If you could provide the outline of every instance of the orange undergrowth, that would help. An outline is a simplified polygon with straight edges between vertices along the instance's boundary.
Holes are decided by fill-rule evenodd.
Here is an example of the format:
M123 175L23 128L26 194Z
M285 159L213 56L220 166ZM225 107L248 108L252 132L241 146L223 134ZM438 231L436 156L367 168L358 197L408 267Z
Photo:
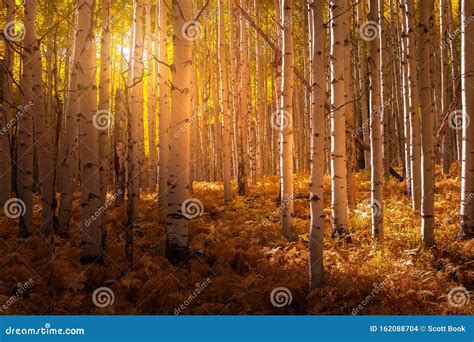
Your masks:
M156 194L142 194L139 228L135 231L135 260L131 267L124 258L124 241L125 207L107 209L107 247L104 265L80 265L79 197L75 197L70 238L48 237L37 234L25 241L17 237L17 222L4 217L0 219L0 244L1 256L0 279L0 307L16 292L18 283L33 278L33 285L20 297L3 310L0 314L172 314L184 303L188 303L180 314L349 314L363 302L357 314L474 314L473 301L460 309L449 305L447 295L452 288L462 286L472 291L474 285L474 241L459 241L455 240L459 219L459 170L455 168L449 176L437 175L436 202L436 229L437 247L427 251L420 247L420 218L411 209L410 200L405 194L405 184L391 179L385 186L385 243L375 249L370 236L370 176L366 173L357 174L356 207L349 213L352 237L350 244L330 239L330 178L325 178L326 232L324 258L327 282L323 289L310 291L308 284L308 251L309 203L304 199L295 200L295 228L297 236L291 242L280 235L278 219L271 221L269 217L278 217L278 177L267 178L252 186L247 197L236 197L232 205L224 206L221 183L195 183L193 197L202 200L206 213L190 223L193 256L187 267L175 268L164 259L165 227L157 224ZM91 300L94 289L104 286L112 289L115 299L113 304L103 308L96 307ZM282 308L273 307L269 295L275 287L287 287L292 293L292 304ZM308 194L308 175L295 175L296 193ZM209 285L191 300L197 286L209 278ZM36 198L35 220L40 220L39 203ZM380 289L374 296L374 288Z

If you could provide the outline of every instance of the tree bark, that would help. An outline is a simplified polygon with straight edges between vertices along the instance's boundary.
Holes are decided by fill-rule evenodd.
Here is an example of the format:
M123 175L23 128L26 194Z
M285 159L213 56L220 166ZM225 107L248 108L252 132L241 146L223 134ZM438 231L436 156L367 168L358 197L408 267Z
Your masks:
M461 71L462 93L463 147L461 197L461 219L460 230L458 234L459 238L474 238L474 133L474 120L473 116L474 110L474 31L473 24L468 22L468 18L473 18L474 14L474 2L467 0L463 0L461 14Z
M323 197L324 193L323 188L325 158L324 153L325 125L325 108L324 104L325 96L325 28L323 20L323 15L324 5L322 1L316 0L311 0L309 5L310 19L311 61L311 82L312 86L311 99L311 149L310 153L311 159L310 198L311 221L310 225L309 244L310 255L309 262L309 268L310 272L309 276L311 288L319 288L323 286L324 282L323 248L324 230L324 206Z
M344 105L345 100L344 91L344 29L342 17L344 9L344 0L331 0L330 5L331 39L330 50L331 100L331 167L333 220L332 237L344 237L348 235L348 219L347 214L348 206L346 156L346 119Z
M433 20L433 3L429 0L420 0L420 18L418 28L418 66L420 74L420 108L422 124L421 140L422 146L422 210L421 214L422 218L422 237L423 243L427 246L431 246L435 244L434 229L434 165L433 140L433 122L434 116L432 109L430 87L430 69L431 65L430 60L430 46L431 42L430 33L430 21Z
M192 43L183 34L182 28L192 18L192 2L184 0L174 0L173 5L173 24L174 36L173 43L174 47L172 81L172 108L170 126L171 132L179 131L183 132L170 143L169 176L168 185L169 189L167 221L166 257L172 264L179 265L187 260L189 253L189 235L188 218L185 216L189 197L190 157L190 142L191 134L185 125L190 120L192 111L191 102L191 92L193 65Z

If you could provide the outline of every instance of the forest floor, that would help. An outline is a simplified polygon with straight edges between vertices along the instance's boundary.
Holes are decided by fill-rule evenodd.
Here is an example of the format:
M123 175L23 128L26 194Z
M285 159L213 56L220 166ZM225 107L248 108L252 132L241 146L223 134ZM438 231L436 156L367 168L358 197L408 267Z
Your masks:
M218 183L195 183L193 198L201 199L205 209L204 215L190 222L191 245L195 251L187 267L177 268L170 265L165 258L165 226L157 225L156 194L142 194L139 228L135 230L134 262L131 268L125 259L124 242L125 207L107 209L108 239L104 265L80 265L79 196L75 198L70 238L46 237L36 234L26 240L18 239L17 221L1 216L0 221L0 314L213 314L217 315L248 314L474 314L474 300L460 308L448 304L448 294L452 288L463 286L472 292L474 285L474 240L460 242L455 239L459 221L460 185L459 169L454 168L450 175L436 174L436 247L430 250L420 249L420 218L412 212L409 196L405 196L405 184L392 179L385 186L385 243L376 249L371 239L370 178L368 173L357 174L356 208L350 212L351 244L330 239L330 178L325 179L326 234L324 248L326 283L325 288L310 291L308 284L308 252L309 202L303 198L295 201L295 227L297 235L292 242L280 235L278 217L278 177L268 178L251 187L248 197L237 197L229 207L223 204L222 185ZM105 307L94 306L92 292L99 287L108 287L113 291L114 303ZM286 287L291 293L292 303L281 308L273 306L269 295L277 287ZM295 175L295 192L308 194L308 175ZM19 295L18 286L31 279L31 283ZM40 205L36 198L35 215L39 220Z

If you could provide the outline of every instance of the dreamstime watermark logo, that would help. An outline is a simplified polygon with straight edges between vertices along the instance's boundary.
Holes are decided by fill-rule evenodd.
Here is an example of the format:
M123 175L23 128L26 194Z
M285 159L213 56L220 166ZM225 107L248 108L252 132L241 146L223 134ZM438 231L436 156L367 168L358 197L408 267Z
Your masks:
M449 48L451 41L455 40L460 34L461 32L461 27L458 27L454 32L450 33L448 33L448 36L442 41L440 45L441 49ZM464 24L466 26L472 22L473 20L474 22L474 16L472 15L465 19Z
M112 126L113 124L114 118L110 113L109 111L105 110L99 110L94 114L92 119L94 127L99 130L106 130Z
M377 217L382 214L382 212L383 208L381 203L376 199L373 199L371 205L371 210L374 217Z
M449 114L448 121L449 126L453 129L456 130L461 130L463 127L464 124L467 128L468 127L470 123L470 119L469 115L462 110L455 110Z
M291 291L288 288L284 287L278 287L274 289L273 289L271 293L270 294L270 301L272 305L278 308L281 308L286 306L291 305L293 299Z
M105 202L103 206L102 206L89 218L85 220L85 226L88 227L96 220L114 203L116 199L122 195L122 190L120 189L111 196L112 197L107 197Z
M183 124L179 129L175 131L173 135L175 139L177 139L181 137L186 131L186 130L190 128L192 124L198 121L198 112L200 111L202 112L206 110L209 110L209 105L205 104L201 106L196 106L193 111L193 115L183 123Z
M20 299L21 299L26 292L26 290L30 288L34 283L33 279L31 277L29 280L23 283L19 282L17 285L17 288L12 296L5 301L0 307L0 312L3 312Z
M375 21L367 21L362 24L359 28L359 36L364 40L369 42L374 40L379 37L380 31L379 26L377 22Z
M380 107L374 107L371 114L368 118L364 120L364 122L360 126L356 128L352 134L353 137L356 138L360 135L358 134L363 134L365 129L369 129L372 122L375 118L380 117L382 116L383 110L385 107L390 105L389 101L385 101Z
M468 305L468 304L470 300L470 294L468 290L466 288L462 287L456 287L452 289L451 289L449 293L448 294L448 301L449 305L458 308Z
M16 115L9 120L2 128L0 132L0 136L1 136L8 133L11 128L16 125L20 118L24 116L27 112L31 110L31 109L34 105L34 103L31 99L25 106L18 105ZM3 110L3 106L1 109Z
M290 126L292 121L292 118L290 113L282 108L279 108L272 113L271 118L271 122L270 122L272 129L277 130L281 130L286 128Z
M14 219L19 218L19 217L24 215L26 211L26 205L24 201L18 198L12 198L8 200L7 200L4 205L4 212L6 216L12 219Z
M8 40L17 42L22 40L25 38L26 32L25 25L20 21L11 21L7 23L6 24L4 28L4 37Z
M202 202L198 199L194 198L189 198L182 203L182 215L189 219L193 219L198 217L201 216L204 211L204 207Z
M190 20L185 23L182 28L182 32L183 38L189 41L193 41L197 40L202 33L202 27L200 23L194 20Z
M283 210L288 208L289 204L296 198L297 194L293 194L286 199L282 200L280 204L277 208L272 214L267 217L263 219L263 224L269 224L279 217L279 216Z
M94 290L94 291L92 295L92 300L94 304L95 305L100 308L102 308L106 307L110 305L113 305L115 298L114 292L109 288L107 287L101 287Z
M196 287L192 294L177 308L175 308L174 313L174 315L179 315L207 288L211 283L212 282L210 278L208 278L202 283L196 283L195 286Z
M356 307L352 309L352 315L358 315L379 293L386 288L387 284L386 285L385 281L378 284L376 283L373 284L373 288L369 295L367 295L363 301Z
M44 326L37 328L19 328L10 326L5 329L5 334L8 335L85 335L85 329L81 328L53 328L50 323L45 323Z

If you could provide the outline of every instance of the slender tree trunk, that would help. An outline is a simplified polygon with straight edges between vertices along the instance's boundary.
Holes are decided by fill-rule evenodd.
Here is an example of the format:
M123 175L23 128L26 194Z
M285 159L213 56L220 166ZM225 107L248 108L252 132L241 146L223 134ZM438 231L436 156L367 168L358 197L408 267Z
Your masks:
M324 211L323 194L324 166L325 162L324 149L325 127L325 108L324 104L325 100L325 28L323 20L323 15L324 5L322 1L316 0L311 0L309 5L310 15L311 64L311 82L312 86L311 99L311 153L310 203L311 217L309 240L310 257L309 264L310 276L310 287L315 288L322 287L324 283L323 249L324 229Z
M461 14L461 76L462 87L461 94L462 99L463 139L462 179L461 190L461 219L460 230L458 236L460 238L474 238L474 132L474 125L473 121L474 105L474 29L473 24L468 22L468 18L473 18L474 14L474 2L467 0L463 0Z
M408 61L409 75L408 79L409 87L410 113L410 123L411 145L410 151L411 157L412 185L411 190L412 188L413 209L417 211L421 210L421 161L420 128L419 100L418 77L417 67L416 44L417 44L415 31L416 27L413 0L405 0L406 18L406 24L408 28Z
M144 75L143 52L143 41L144 5L143 0L134 0L134 34L132 70L132 77L130 93L130 111L128 125L129 131L128 160L128 194L127 213L128 219L126 229L126 257L129 262L133 262L133 231L137 224L139 211L140 189L141 183L140 173L141 171L142 145L140 141L142 127L140 123L143 119L143 79Z
M15 111L13 88L14 49L8 42L5 46L5 52L3 64L3 99L0 114L1 114L0 121L2 129L0 133L0 206L3 206L7 200L11 199L12 189L12 172L11 135L12 131L10 127L11 125L11 120ZM5 0L6 10L5 23L13 22L15 15L15 0Z
M444 117L447 113L450 104L449 95L450 86L449 81L449 72L448 49L445 43L449 40L447 21L449 5L446 3L450 0L440 0L440 41L441 75L441 117ZM444 174L450 173L449 172L451 161L451 133L449 129L443 136L442 147L442 170Z
M370 107L371 137L371 198L372 220L372 237L379 240L383 240L383 159L382 136L382 119L384 108L381 103L381 89L380 80L381 76L380 67L380 52L382 41L380 36L381 32L380 27L380 8L383 8L383 0L370 0L369 22L377 23L376 31L378 36L369 42L369 64L371 109Z
M221 85L221 97L223 112L223 151L222 155L223 159L223 171L224 193L224 199L226 203L229 203L232 199L230 180L231 172L231 143L230 139L231 123L229 100L230 97L228 88L229 84L227 70L227 61L225 37L225 30L224 5L224 0L219 0L219 66Z
M420 108L422 124L422 133L421 135L422 149L422 240L427 247L435 244L434 229L434 164L433 141L433 125L434 115L432 111L430 88L430 46L431 42L430 35L430 20L433 20L433 3L429 0L420 0L420 18L418 28L418 66L420 74Z
M100 188L101 206L105 207L106 201L108 180L109 162L109 139L108 134L110 127L111 120L110 105L111 61L110 51L111 49L111 33L110 20L111 16L110 9L111 5L110 0L102 0L102 16L104 24L102 30L100 54L100 73L99 96L99 110L96 116L96 124L99 130L99 151L100 173ZM102 245L105 249L106 231L106 216L104 212L100 217L101 228L103 235L103 241Z
M97 95L96 76L97 68L93 21L94 5L94 0L80 0L78 6L79 23L78 30L85 33L84 45L77 46L79 54L77 68L79 74L78 85L80 100L80 106L78 115L79 123L79 140L80 162L82 220L81 263L91 263L102 262L102 236L100 220L95 219L101 205L100 194L99 137L99 131L94 124L94 117L97 113Z
M369 107L369 96L368 73L367 69L368 67L367 60L366 45L363 39L359 37L358 42L358 51L360 67L361 89L361 98L360 103L362 118L362 133L364 145L364 154L365 168L368 169L370 168L370 151L368 147L370 146L370 136L369 115L368 111ZM359 27L363 24L365 19L367 18L366 11L367 11L364 3L360 3L358 7L359 13Z
M344 9L344 0L331 0L330 5L331 39L330 50L331 100L331 165L333 220L332 237L339 237L348 235L348 220L347 215L348 205L347 182L346 155L346 119L344 105L345 98L344 93L344 29L342 16Z
M169 70L167 65L168 59L167 46L168 48L168 15L169 11L167 6L170 6L166 0L159 0L159 57L158 72L159 92L160 96L159 103L159 158L158 164L159 168L158 174L159 180L159 195L158 199L159 215L159 219L160 223L165 223L168 204L168 166L170 139L170 132L169 93Z
M283 45L283 49L284 55L283 59L282 82L282 100L281 98L282 107L279 114L280 138L280 151L281 155L280 160L281 165L280 169L281 175L281 231L284 236L289 237L293 234L292 227L293 203L294 199L293 188L293 157L293 107L294 75L293 30L292 20L293 4L293 0L282 0L282 7Z
M78 87L80 59L82 52L82 47L86 46L87 30L87 23L83 13L79 15L78 9L76 9L76 28L73 32L73 46L71 54L69 83L68 84L68 91L65 108L66 113L62 141L60 156L60 179L59 184L60 198L58 220L59 230L60 234L68 234L72 210L72 197L76 182L76 169L78 165L77 159L78 139L78 127L80 107L80 90Z
M23 214L19 216L20 232L20 237L27 237L33 233L33 224L32 220L33 212L33 155L33 110L24 111L19 121L18 146L18 189L19 205L24 207ZM25 33L23 55L23 73L21 83L22 103L26 104L31 102L33 106L38 105L42 107L43 103L36 104L36 97L33 91L33 85L34 65L33 61L35 53L39 53L37 43L35 35L35 22L37 10L37 4L36 0L28 0L25 4L25 17L24 21L25 29Z
M405 160L405 171L407 191L407 195L412 196L412 182L411 159L410 147L411 143L410 124L410 99L409 76L408 41L408 30L406 18L406 13L402 13L402 34L401 61L402 84L403 84L402 92L403 90L403 107L404 113L403 122L405 142L404 146Z
M118 207L122 204L124 198L126 183L126 169L127 147L127 111L125 107L124 97L124 93L121 89L117 89L115 97L114 133L114 158L115 180L115 206Z
M344 108L346 119L346 131L347 153L347 171L348 207L353 209L355 206L355 201L354 197L356 192L355 165L355 144L353 132L354 132L354 87L352 76L352 63L351 59L352 53L350 23L350 19L349 0L345 0L344 7L344 13L342 17L344 32L344 92L345 96L344 103L345 103Z
M243 196L247 194L248 188L249 155L248 146L248 131L250 112L250 69L249 62L248 39L248 28L246 18L242 15L240 15L240 50L241 54L240 63L240 93L241 101L240 116L238 122L239 139L240 143L239 148L239 176L238 189L239 195ZM247 12L248 0L241 0L241 8Z
M156 192L157 182L157 160L156 153L157 155L156 142L156 117L154 96L156 97L154 72L153 47L153 37L152 20L153 16L152 9L152 1L148 0L146 11L146 21L147 31L146 38L147 60L147 74L149 99L147 103L148 127L148 145L149 149L148 162L148 190L152 192Z
M191 102L191 91L193 67L192 42L186 39L186 30L181 29L192 18L192 2L184 0L175 0L173 4L174 54L173 53L172 108L170 125L171 131L182 131L183 133L170 144L169 175L169 199L167 219L167 230L166 257L172 264L181 264L187 260L189 253L189 238L188 217L187 213L192 200L189 199L190 155L190 145L191 131L184 126L190 120L192 111Z

